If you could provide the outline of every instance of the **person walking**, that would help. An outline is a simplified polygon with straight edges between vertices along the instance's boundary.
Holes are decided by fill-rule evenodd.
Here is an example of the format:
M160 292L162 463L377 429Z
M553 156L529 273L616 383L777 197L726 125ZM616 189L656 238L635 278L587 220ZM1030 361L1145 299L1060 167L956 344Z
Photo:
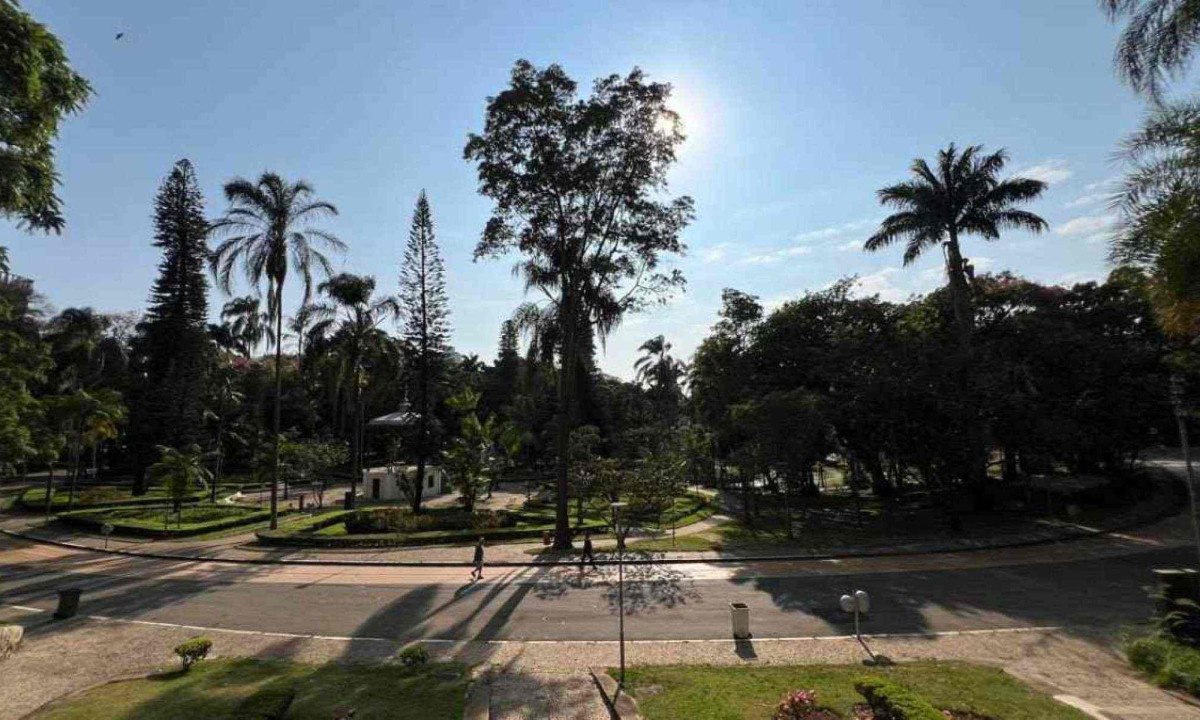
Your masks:
M580 573L584 570L585 563L590 563L592 569L598 569L594 553L594 550L590 531L585 531L582 553L579 562Z
M474 568L471 574L471 581L482 580L483 576L484 554L484 538L480 536L474 549L474 555L473 560Z

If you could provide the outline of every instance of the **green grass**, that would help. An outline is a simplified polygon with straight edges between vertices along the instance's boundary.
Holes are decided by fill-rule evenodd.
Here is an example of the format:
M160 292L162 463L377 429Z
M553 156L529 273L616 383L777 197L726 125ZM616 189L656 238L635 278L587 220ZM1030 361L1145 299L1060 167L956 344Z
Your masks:
M340 709L355 708L357 718L394 718L398 720L458 720L462 717L467 678L464 667L456 663L434 664L411 669L395 665L368 665L334 664L315 666L276 660L239 659L202 661L186 673L173 673L105 685L49 707L32 716L38 720L174 720L178 718L203 718L210 720L232 718L238 705L253 697L262 696L288 683L296 689L296 697L285 716L290 720L328 720Z
M1130 663L1156 684L1162 687L1183 691L1200 697L1200 649L1182 644L1166 636L1159 634L1153 634L1135 638L1126 642L1124 648Z
M724 667L694 666L638 667L627 670L627 681L646 720L759 720L769 717L784 694L795 689L816 690L818 703L839 712L844 718L853 718L852 707L865 701L854 689L854 681L866 677L885 677L919 694L940 709L968 711L1000 720L1086 720L1087 716L1036 691L996 668L949 662L916 662L883 669L869 669L858 666Z
M195 536L234 528L243 529L249 525L269 519L269 510L228 505L195 504L183 506L177 516L169 505L151 506L128 506L68 512L59 514L57 519L68 524L77 525L94 532L99 531L105 523L112 524L115 535L134 535L154 537Z
M114 506L124 504L164 503L169 495L163 487L150 487L144 495L134 497L130 486L85 486L76 489L74 508L81 509L92 507ZM26 509L36 511L44 509L45 505L46 491L44 486L30 488L21 494L19 502ZM51 496L51 510L56 511L67 509L69 502L69 490L61 486L54 489ZM188 500L201 500L208 497L208 491L198 490L188 495ZM64 481L56 480L56 485Z

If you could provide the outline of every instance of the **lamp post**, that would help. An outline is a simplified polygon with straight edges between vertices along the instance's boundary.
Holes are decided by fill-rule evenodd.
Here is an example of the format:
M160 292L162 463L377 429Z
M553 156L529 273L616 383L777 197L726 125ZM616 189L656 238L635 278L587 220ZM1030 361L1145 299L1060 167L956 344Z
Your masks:
M1177 372L1170 377L1170 396L1175 415L1183 453L1186 473L1193 538L1197 548L1198 558L1200 558L1200 520L1197 516L1197 505L1187 424L1188 410L1185 403L1183 379Z
M623 584L623 557L624 545L620 526L621 510L628 504L624 502L612 502L611 506L613 513L613 519L614 529L617 536L618 565L619 631L619 686L623 689L625 678L625 650Z

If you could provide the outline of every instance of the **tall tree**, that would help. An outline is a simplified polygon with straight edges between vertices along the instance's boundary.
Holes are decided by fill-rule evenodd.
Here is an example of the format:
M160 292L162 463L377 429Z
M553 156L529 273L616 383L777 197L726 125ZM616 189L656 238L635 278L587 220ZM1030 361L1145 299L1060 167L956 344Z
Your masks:
M672 346L662 334L646 341L638 348L643 354L635 362L634 367L637 381L648 387L651 398L657 407L661 420L672 425L677 420L679 408L682 397L681 381L686 375L686 364L670 355Z
M335 250L344 250L345 244L329 232L312 226L313 221L337 214L336 206L328 202L315 199L313 188L305 181L288 182L276 173L264 172L255 183L239 177L225 184L224 191L230 206L223 218L214 224L213 231L232 236L222 242L211 255L211 267L218 284L225 293L231 292L234 269L240 266L248 283L256 289L265 282L267 294L267 311L271 317L275 351L272 474L270 497L272 530L277 527L277 507L282 389L283 291L289 272L298 272L303 282L303 303L311 299L314 272L331 275L331 265L319 246Z
M318 320L310 330L314 337L332 337L334 350L339 356L344 383L350 390L352 419L351 444L352 469L351 497L354 497L357 482L362 473L363 431L362 389L368 381L364 364L371 352L380 350L388 345L387 336L379 327L385 320L396 317L400 309L397 300L390 296L376 299L372 297L376 284L373 277L342 273L321 284L318 289L329 298L329 302L312 306L312 316Z
M667 173L684 138L679 116L669 108L670 84L648 82L639 68L624 77L613 75L596 81L591 96L578 98L576 83L556 64L540 70L522 59L512 69L509 87L488 101L483 133L470 135L463 156L476 163L481 193L496 203L475 252L476 258L497 257L514 250L524 256L519 266L528 290L537 290L553 307L559 328L561 372L558 380L556 549L570 548L569 501L569 435L577 420L577 360L595 338L602 341L626 313L662 299L685 282L679 270L664 272L659 266L664 255L684 252L680 234L694 215L691 197L667 198Z
M1021 229L1036 233L1047 229L1047 223L1039 215L1016 207L1038 198L1045 190L1047 184L1039 180L1017 177L999 178L1008 157L1003 150L984 155L982 145L969 146L961 151L952 143L938 154L935 170L920 157L912 162L910 180L878 190L879 203L897 209L864 244L867 251L878 251L898 241L905 242L904 264L908 265L933 246L943 246L959 347L961 387L970 415L967 419L971 433L967 477L979 489L986 479L986 456L981 418L970 401L974 396L969 380L969 356L974 317L969 279L974 273L961 251L960 236L974 234L989 240L998 240L1003 229Z
M1120 37L1115 54L1115 62L1119 74L1135 90L1156 100L1160 98L1166 80L1185 71L1200 37L1200 3L1196 0L1100 0L1100 5L1112 21L1127 16L1129 20Z
M60 232L64 224L60 200L55 191L58 179L54 156L54 141L63 118L80 110L91 95L90 84L70 67L64 48L57 37L20 8L14 0L0 0L0 100L0 217L17 217L21 224L32 230Z
M417 467L412 496L413 512L420 512L427 458L431 451L430 418L438 378L442 371L450 330L443 261L436 240L430 206L423 189L416 203L400 276L400 301L403 312L403 335L413 349L417 386L416 411L418 418L415 452Z
M159 273L151 289L149 306L134 342L135 374L139 380L131 389L130 418L139 485L143 479L143 470L151 460L151 451L158 445L182 447L202 441L205 388L210 369L211 347L206 328L208 282L204 272L208 255L207 238L209 224L205 217L203 197L191 163L185 159L177 162L159 189L155 202L153 245L162 250Z
M251 295L232 298L223 305L220 315L223 322L228 324L228 334L238 352L249 360L259 346L265 339L268 350L274 345L274 335L267 329L272 320L269 314L262 310L260 298Z

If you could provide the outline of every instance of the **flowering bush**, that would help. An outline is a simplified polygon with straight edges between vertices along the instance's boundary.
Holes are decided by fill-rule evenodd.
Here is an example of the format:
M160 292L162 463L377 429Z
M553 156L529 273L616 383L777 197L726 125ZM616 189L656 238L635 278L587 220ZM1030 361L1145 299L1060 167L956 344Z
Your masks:
M816 692L811 690L796 690L785 695L772 716L772 720L807 720L811 717L815 717L815 713L819 710L816 701Z

